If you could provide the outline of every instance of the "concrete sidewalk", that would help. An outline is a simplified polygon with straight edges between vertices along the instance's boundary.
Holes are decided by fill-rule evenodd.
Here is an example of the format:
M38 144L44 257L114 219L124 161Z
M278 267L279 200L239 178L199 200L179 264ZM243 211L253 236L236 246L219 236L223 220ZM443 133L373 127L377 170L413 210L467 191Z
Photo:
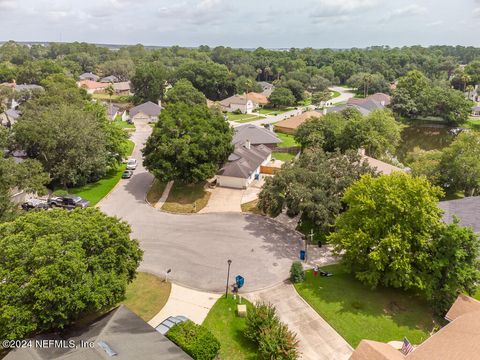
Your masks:
M156 204L154 204L154 207L158 209L161 209L168 197L174 182L173 181L169 181L166 186L162 194L162 195Z
M346 360L351 356L353 349L341 336L300 297L292 285L287 282L270 289L244 295L252 302L261 301L273 304L276 308L280 319L288 325L289 329L295 332L299 341L299 347L301 354L301 359L306 360Z
M181 315L185 316L189 319L198 324L202 324L208 313L215 303L222 294L216 294L198 291L176 285L172 283L172 287L169 299L166 304L159 313L152 318L148 323L153 327L157 326L164 320L170 316L174 316Z

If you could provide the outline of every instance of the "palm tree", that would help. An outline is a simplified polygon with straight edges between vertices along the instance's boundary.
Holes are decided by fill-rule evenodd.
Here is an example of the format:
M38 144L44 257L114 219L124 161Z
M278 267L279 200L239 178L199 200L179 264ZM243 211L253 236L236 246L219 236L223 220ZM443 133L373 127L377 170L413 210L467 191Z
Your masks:
M372 79L372 74L365 74L363 78L364 86L364 98L366 98L368 94L369 90L369 87L372 83L373 77Z
M109 84L105 89L105 92L109 95L110 99L110 103L111 105L112 96L114 95L115 91L114 86L113 88L113 84Z

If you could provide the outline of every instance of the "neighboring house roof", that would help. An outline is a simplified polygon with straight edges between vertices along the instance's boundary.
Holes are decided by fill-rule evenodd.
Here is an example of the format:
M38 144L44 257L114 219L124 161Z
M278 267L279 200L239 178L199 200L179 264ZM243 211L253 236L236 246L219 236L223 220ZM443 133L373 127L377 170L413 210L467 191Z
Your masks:
M118 78L115 76L111 75L111 76L104 77L100 79L100 82L105 83L113 83L118 82Z
M463 294L460 294L445 316L448 321L452 321L462 315L476 311L480 311L480 301L477 300Z
M477 106L473 106L472 109L474 111L480 111L480 107L478 104Z
M86 72L88 73L84 73L79 76L79 80L88 80L97 81L101 78L100 77L90 72Z
M389 344L383 344L372 341L362 341L350 358L350 360L432 360L449 359L456 360L477 359L480 352L480 302L477 301L465 295L460 295L448 313L453 320L421 344L416 347L412 352L405 356L399 351L392 352L393 347L388 348Z
M188 360L193 359L176 345L165 337L123 305L121 305L98 319L88 326L75 330L64 331L60 334L46 334L38 336L34 339L74 340L77 345L81 340L87 342L94 342L94 347L78 347L74 348L62 347L55 347L43 348L39 347L23 348L12 351L3 359L8 360L49 360L53 359L84 360L102 360L110 358L105 349L99 343L104 344L117 354L112 358L119 359L137 359Z
M350 360L402 360L406 358L401 353L388 344L375 341L366 340L362 340L355 351L350 358Z
M261 93L250 92L246 94L248 99L252 100L253 102L257 104L264 105L268 104L269 101L265 95Z
M352 104L343 104L327 108L327 113L333 113L342 111L348 108L354 108L358 110L362 115L367 115L371 112L370 111L358 105Z
M101 89L105 88L109 86L109 84L90 80L82 80L78 82L77 81L78 86L82 88L91 89L89 90L97 89Z
M21 116L20 112L14 109L9 109L5 111L5 114L10 118L15 120L19 118Z
M233 104L238 105L245 105L247 104L249 100L253 102L252 100L243 95L234 95L232 96L221 101L220 100L220 105L224 107L231 107L229 106Z
M314 117L318 118L322 116L322 114L318 112L314 111L306 111L299 115L294 116L281 121L277 123L275 123L275 127L284 128L295 130L296 129L302 124L309 119L313 117Z
M118 82L113 84L113 87L115 91L119 92L130 91L131 87L131 86L130 82L126 81L128 82Z
M138 113L142 113L148 116L157 116L159 115L161 111L161 107L157 104L154 103L150 101L147 102L139 105L130 109L129 113L132 117L138 114Z
M253 146L246 142L241 144L236 145L233 153L229 157L228 161L219 172L218 175L245 179L249 178L252 174L268 157L271 153L271 150L267 147L263 145Z
M267 129L251 124L246 124L234 128L235 134L234 132L232 143L235 144L244 143L249 140L252 145L266 144L278 144L282 142L273 132Z
M391 97L387 94L381 93L375 93L375 94L367 96L366 98L350 98L347 103L349 104L353 104L362 105L362 104L372 100L381 104L384 104L381 106L386 106L390 105L391 101Z
M23 91L28 90L26 91L37 90L44 90L44 88L42 86L34 84L16 84L14 88L15 91Z
M440 208L444 210L443 219L446 223L452 223L454 215L459 217L461 226L472 226L475 232L480 233L480 196L475 196L473 197L468 197L461 199L445 201L441 201L439 204Z

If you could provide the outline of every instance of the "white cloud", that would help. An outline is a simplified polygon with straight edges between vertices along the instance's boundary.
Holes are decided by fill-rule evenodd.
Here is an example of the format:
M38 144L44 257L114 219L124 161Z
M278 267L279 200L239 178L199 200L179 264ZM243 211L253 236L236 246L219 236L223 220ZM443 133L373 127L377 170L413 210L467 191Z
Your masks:
M5 10L3 11L11 10L15 8L15 4L14 1L10 0L0 0L0 10Z
M194 5L187 2L183 2L179 4L171 6L165 6L158 9L158 13L163 19L176 18L187 23L196 25L219 24L223 22L227 14L235 8L229 4L224 0L203 0Z
M476 17L480 17L480 7L476 8L473 10L473 15ZM480 3L480 1L476 1L479 3Z
M321 0L316 3L316 9L311 15L311 17L318 18L327 18L344 16L353 14L358 11L371 9L381 2L378 0L345 0L341 1L337 0Z
M382 19L385 22L393 20L400 18L404 18L414 16L422 15L426 13L427 13L427 9L425 7L417 5L418 4L410 4L400 8L398 8L392 11L386 16Z

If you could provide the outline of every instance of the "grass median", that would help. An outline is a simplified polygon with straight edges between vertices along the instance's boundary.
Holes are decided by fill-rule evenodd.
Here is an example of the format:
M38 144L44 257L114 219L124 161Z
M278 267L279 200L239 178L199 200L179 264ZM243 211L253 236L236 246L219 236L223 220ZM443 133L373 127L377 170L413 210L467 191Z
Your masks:
M173 186L165 203L162 207L162 210L177 213L196 213L206 206L210 197L210 192L205 191L205 183L203 182L196 184L182 184L178 182L174 182Z

